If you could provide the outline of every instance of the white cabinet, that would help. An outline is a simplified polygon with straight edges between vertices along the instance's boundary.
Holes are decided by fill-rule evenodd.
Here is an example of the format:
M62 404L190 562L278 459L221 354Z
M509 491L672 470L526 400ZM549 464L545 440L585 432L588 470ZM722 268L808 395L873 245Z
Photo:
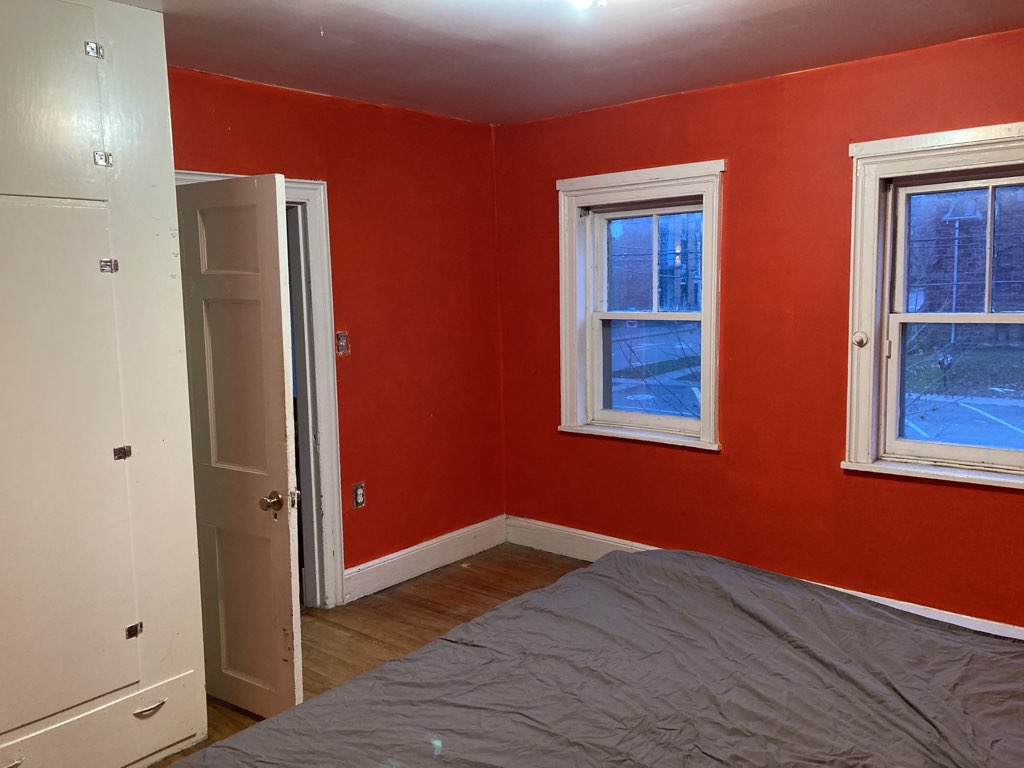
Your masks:
M147 764L206 735L194 498L178 249L162 20L157 14L99 0L4 0L0 13L1 98L0 237L3 295L0 305L0 484L7 496L0 519L0 766L100 768ZM131 456L114 457L128 445Z
M29 195L86 199L106 199L107 173L94 163L93 151L105 151L99 79L104 59L86 54L85 42L98 43L95 14L89 6L66 2L6 0L0 8L0 59L4 64L4 75L0 80L0 138L3 142L3 170L0 174L0 194Z

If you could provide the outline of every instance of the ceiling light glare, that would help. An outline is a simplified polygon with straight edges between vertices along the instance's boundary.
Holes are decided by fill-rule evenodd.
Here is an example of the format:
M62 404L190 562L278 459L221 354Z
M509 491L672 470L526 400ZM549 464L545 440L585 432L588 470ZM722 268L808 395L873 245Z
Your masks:
M569 2L572 6L578 10L584 10L591 7L594 3L594 0L569 0Z

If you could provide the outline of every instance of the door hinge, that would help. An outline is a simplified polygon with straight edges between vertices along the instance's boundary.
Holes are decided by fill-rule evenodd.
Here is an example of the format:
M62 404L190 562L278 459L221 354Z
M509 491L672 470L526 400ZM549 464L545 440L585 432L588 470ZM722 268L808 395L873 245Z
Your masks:
M104 47L99 43L92 41L85 41L84 46L85 55L100 59L104 59Z
M101 273L115 273L119 271L119 262L115 259L100 259L99 264Z
M113 157L110 152L102 151L94 151L93 155L94 159L94 165L102 167L113 167Z
M140 621L132 625L129 625L125 630L125 635L126 639L132 639L138 637L143 631L143 622Z
M132 456L132 449L130 445L126 445L124 446L113 448L113 454L114 460L125 460Z

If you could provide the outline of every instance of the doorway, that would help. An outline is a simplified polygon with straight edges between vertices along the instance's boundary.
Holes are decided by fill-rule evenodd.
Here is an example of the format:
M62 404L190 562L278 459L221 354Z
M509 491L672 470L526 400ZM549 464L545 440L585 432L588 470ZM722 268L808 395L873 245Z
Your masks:
M339 443L332 286L325 182L285 179L289 285L291 303L295 430L295 445L299 522L300 593L302 607L332 608L344 602ZM193 184L239 177L235 174L175 171L176 185Z

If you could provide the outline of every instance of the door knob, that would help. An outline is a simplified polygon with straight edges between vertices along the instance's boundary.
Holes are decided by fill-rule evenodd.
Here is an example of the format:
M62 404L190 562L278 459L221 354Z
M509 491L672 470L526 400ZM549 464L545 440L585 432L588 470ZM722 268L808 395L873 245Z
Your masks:
M277 491L272 491L267 496L260 499L258 504L263 511L280 511L283 507L283 496Z

